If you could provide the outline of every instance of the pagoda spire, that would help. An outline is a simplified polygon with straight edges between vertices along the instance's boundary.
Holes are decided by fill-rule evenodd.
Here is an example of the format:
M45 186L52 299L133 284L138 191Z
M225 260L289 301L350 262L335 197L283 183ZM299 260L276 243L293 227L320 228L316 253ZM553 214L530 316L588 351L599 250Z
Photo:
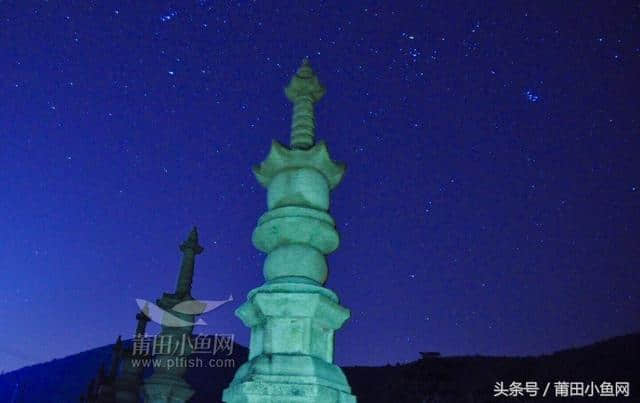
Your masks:
M321 99L325 93L325 89L320 83L312 69L307 58L305 58L297 72L292 78L289 84L285 89L285 95L293 104L293 112L291 128L291 140L290 144L292 148L301 149L306 149L311 148L314 144L314 136L315 124L313 104Z
M175 293L177 297L190 296L191 294L191 290L193 278L195 261L195 256L199 254L203 251L203 247L199 245L197 228L194 226L188 237L179 247L183 254L182 262Z

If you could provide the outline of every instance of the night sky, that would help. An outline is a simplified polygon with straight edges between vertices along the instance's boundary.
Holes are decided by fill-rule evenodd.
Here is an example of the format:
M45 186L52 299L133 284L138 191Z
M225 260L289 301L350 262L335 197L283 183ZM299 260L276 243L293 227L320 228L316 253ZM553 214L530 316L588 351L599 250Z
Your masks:
M347 163L345 179L333 192L331 210L341 236L341 247L329 257L329 286L353 315L336 336L336 361L341 365L394 363L417 359L419 351L438 351L445 355L518 355L546 353L640 330L640 120L639 116L640 10L637 2L373 2L365 1L299 2L195 1L20 1L0 2L0 370L9 370L111 343L119 335L133 337L137 298L153 300L174 289L181 258L178 246L196 224L205 250L197 259L193 295L203 299L225 299L232 293L234 301L202 317L210 324L195 329L197 333L231 333L246 346L250 332L233 313L251 289L261 285L264 255L251 246L251 235L259 216L266 211L266 196L249 169L266 157L272 138L288 145L291 107L282 90L306 56L328 92L316 106L317 139L326 140L333 159Z

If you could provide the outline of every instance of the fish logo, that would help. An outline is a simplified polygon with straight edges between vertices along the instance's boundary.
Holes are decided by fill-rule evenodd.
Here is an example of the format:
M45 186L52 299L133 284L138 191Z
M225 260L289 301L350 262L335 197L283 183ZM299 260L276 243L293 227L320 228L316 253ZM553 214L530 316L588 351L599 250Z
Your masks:
M166 327L184 327L198 325L204 325L208 324L203 319L199 318L194 322L183 319L151 302L143 299L136 299L136 302L141 311L145 312L146 316L152 321ZM190 315L199 315L213 310L233 300L232 294L227 300L189 300L180 302L170 309L174 312Z

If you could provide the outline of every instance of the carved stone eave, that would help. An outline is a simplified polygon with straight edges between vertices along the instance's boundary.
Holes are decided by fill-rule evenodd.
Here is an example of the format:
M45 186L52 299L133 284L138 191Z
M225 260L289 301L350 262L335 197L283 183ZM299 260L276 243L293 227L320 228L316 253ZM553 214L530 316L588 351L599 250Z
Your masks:
M274 139L271 144L271 148L265 160L259 165L253 167L254 174L259 183L264 187L268 187L274 177L281 171L294 168L310 168L315 169L324 175L327 180L330 189L335 188L343 178L345 170L345 164L334 161L330 158L327 147L324 141L319 142L309 149L290 149L284 146Z

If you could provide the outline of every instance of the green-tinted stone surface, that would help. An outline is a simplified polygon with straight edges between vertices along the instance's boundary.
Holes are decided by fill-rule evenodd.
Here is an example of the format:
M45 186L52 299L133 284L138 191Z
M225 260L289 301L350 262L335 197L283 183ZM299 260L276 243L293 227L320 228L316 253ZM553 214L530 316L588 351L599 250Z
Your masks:
M349 310L341 306L335 293L323 286L327 278L328 270L325 256L335 250L340 244L334 221L328 213L330 191L340 183L344 173L344 165L331 160L325 143L314 144L313 104L324 95L324 89L319 83L306 60L284 92L294 104L291 141L291 149L273 141L266 160L253 169L258 182L267 188L267 211L259 220L251 238L255 247L268 254L263 269L266 283L250 292L245 303L236 310L236 314L251 331L249 361L239 368L232 382L223 394L223 401L230 403L269 402L294 402L343 403L356 401L341 369L333 363L334 334L350 316Z

